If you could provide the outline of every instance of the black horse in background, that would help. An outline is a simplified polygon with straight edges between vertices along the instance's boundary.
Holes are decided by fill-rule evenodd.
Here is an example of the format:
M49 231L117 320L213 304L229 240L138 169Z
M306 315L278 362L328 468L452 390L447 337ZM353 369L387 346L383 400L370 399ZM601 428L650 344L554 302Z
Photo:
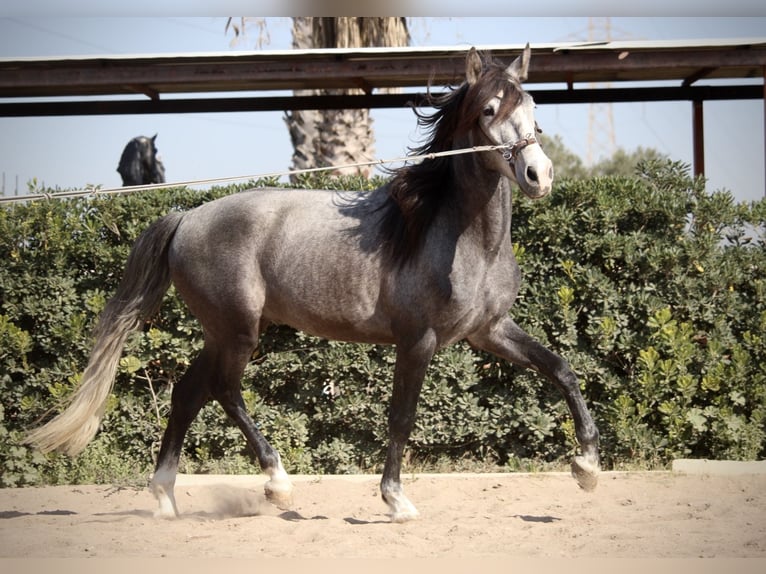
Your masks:
M152 137L138 136L129 141L122 153L117 170L121 175L124 186L143 185L165 183L165 173L164 166L158 157L155 142L157 134Z

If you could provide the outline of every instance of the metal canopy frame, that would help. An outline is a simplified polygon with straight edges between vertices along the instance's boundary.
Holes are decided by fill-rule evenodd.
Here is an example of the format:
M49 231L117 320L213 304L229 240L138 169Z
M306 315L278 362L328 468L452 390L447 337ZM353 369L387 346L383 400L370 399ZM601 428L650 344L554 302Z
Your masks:
M81 57L0 59L0 117L221 112L351 108L387 108L424 104L429 86L458 85L464 77L466 46L427 48L376 48ZM657 101L692 101L695 174L704 174L703 101L712 100L763 99L766 117L766 38L684 42L611 42L535 45L526 84L539 104ZM522 51L523 45L493 45L476 47L508 63ZM594 84L615 84L609 88L593 88ZM561 85L555 88L531 86L544 84ZM391 89L404 89L409 91L393 93ZM331 90L320 95L315 90Z

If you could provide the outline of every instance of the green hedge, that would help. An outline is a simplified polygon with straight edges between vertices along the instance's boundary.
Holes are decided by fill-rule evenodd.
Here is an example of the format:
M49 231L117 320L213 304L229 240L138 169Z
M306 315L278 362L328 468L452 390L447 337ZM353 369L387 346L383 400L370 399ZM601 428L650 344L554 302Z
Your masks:
M728 192L708 193L687 175L686 165L664 161L643 163L636 176L562 181L549 198L534 203L517 195L514 208L514 245L525 279L513 315L523 327L569 360L581 378L583 391L601 431L603 461L606 468L661 467L676 457L754 459L766 456L766 320L765 247L761 240L766 203L736 204ZM185 209L240 190L245 186L203 190L177 189L124 196L40 201L0 208L0 448L1 486L59 482L110 482L143 479L152 466L169 408L169 392L201 345L198 327L171 289L159 314L127 346L101 432L80 457L41 456L18 444L22 433L72 390L87 360L90 329L120 277L131 243L152 220L172 209ZM246 372L244 385L247 407L281 455L289 472L380 472L386 438L386 413L394 355L389 348L322 341L285 328L271 328ZM562 399L545 379L458 344L437 354L428 374L407 456L409 468L519 468L563 461L575 450L574 429ZM181 466L184 471L258 472L246 452L244 439L216 404L204 408L188 434ZM381 183L356 179L311 179L304 185L356 189Z

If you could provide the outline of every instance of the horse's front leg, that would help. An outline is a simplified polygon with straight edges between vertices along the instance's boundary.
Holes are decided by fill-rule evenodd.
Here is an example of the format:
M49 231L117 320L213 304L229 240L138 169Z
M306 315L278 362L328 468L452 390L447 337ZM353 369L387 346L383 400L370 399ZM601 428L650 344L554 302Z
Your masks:
M533 369L545 376L555 384L564 397L574 420L576 435L582 451L582 456L576 456L572 463L572 474L582 489L590 491L597 486L599 467L599 455L598 450L599 434L580 391L578 379L565 360L536 341L524 331L509 317L504 317L498 321L487 326L481 331L468 338L469 342L474 346L494 354L517 365Z
M418 511L405 495L400 480L401 465L404 449L414 425L418 400L427 368L436 348L436 337L430 332L415 344L411 345L398 344L393 389L388 419L389 425L389 442L380 486L382 497L391 510L391 521L396 522L405 522L418 517Z

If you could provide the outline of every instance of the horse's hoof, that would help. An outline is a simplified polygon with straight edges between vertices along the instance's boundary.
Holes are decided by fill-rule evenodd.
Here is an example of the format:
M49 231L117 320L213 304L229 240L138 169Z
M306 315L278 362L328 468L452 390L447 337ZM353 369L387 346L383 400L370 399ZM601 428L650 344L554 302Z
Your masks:
M293 499L292 490L280 489L272 488L267 484L264 489L265 491L266 499L281 510L293 510Z
M419 513L417 509L407 498L401 491L394 496L384 497L384 499L388 505L391 511L391 522L396 523L402 523L411 521L416 519L419 517Z
M582 489L589 492L594 490L598 483L599 466L581 456L576 456L572 462L571 467L572 475Z
M416 509L413 508L408 510L404 510L392 513L391 518L391 523L403 523L411 521L417 519L420 515Z
M158 508L153 514L154 518L158 519L173 520L178 518L178 514L174 510L170 510L162 508Z
M178 510L176 505L172 483L169 485L155 482L150 485L150 489L158 502L158 507L153 514L155 518L164 519L176 519L179 515Z

